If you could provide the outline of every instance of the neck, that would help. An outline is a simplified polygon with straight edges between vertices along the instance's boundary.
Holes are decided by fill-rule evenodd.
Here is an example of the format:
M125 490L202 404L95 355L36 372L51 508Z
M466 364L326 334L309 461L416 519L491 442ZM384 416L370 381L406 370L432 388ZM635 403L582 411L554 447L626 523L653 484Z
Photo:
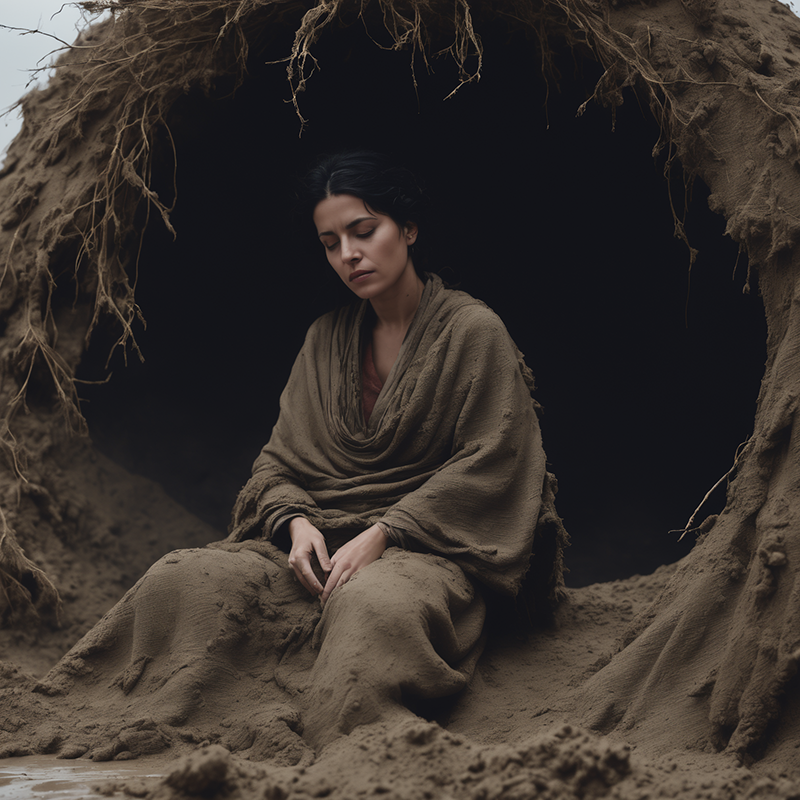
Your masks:
M385 293L369 300L377 318L376 327L393 330L400 329L407 330L413 319L422 296L424 284L410 263L410 269L406 272L407 276L395 286L391 294Z

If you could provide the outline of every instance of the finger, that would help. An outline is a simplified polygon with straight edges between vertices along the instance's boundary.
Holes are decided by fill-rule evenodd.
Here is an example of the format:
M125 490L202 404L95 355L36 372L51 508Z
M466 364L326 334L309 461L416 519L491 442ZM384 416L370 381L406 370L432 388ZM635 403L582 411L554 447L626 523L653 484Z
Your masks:
M302 585L312 594L317 595L323 590L322 585L315 575L308 559L298 556L293 557L290 553L289 561L296 576Z
M294 567L294 573L296 577L303 587L312 594L317 595L319 594L319 590L316 589L309 580L302 572L299 567Z
M330 573L332 567L332 563L327 551L324 539L322 539L314 542L314 549L323 572Z
M348 582L354 573L348 571L343 573L339 579L335 588L339 588Z
M343 566L340 564L335 564L327 580L321 595L321 599L323 606L335 588L340 585L340 580L345 571Z
M310 565L302 571L302 573L306 583L310 588L310 590L313 594L317 595L323 590L323 586L317 577Z

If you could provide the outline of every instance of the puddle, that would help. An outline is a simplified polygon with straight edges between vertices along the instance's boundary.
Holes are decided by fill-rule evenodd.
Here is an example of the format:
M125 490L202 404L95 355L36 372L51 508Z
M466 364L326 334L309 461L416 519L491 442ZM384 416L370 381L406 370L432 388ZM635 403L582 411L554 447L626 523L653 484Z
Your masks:
M83 800L100 796L91 787L117 780L143 780L160 778L169 760L136 760L128 762L94 762L80 759L72 761L59 760L52 756L31 756L0 760L0 800ZM131 797L120 792L101 795L114 798Z

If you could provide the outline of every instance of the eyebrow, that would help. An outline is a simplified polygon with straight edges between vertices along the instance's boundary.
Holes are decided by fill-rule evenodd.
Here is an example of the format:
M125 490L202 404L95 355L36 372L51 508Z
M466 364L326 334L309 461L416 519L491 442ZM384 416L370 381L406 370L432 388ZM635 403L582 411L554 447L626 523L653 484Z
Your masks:
M371 216L366 216L357 218L345 226L345 229L348 230L354 227L360 223L364 221L377 219L377 217ZM335 235L333 231L323 231L318 234L318 238L327 235Z

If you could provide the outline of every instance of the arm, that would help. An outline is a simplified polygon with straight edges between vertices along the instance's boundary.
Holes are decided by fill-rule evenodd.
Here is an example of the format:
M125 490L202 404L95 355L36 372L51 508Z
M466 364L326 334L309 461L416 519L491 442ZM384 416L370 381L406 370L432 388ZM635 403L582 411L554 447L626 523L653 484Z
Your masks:
M505 593L515 594L527 569L540 507L545 474L545 460L538 423L521 357L498 317L486 309L458 326L448 346L448 354L442 365L442 378L450 387L441 421L453 432L449 458L418 488L393 505L384 516L386 523L414 541L415 545L449 558L482 582Z
M316 379L316 366L327 349L319 344L331 341L331 332L324 327L327 321L323 318L311 327L281 398L281 413L270 438L254 463L252 476L237 499L229 539L235 541L253 534L271 538L281 529L286 531L291 542L289 562L299 581L312 594L323 594L323 603L335 587L345 582L359 570L379 557L386 546L386 538L379 527L373 525L338 551L333 559L329 558L325 539L320 529L325 523L326 515L306 490L303 477L307 470L321 474L329 470L329 462L315 463L320 457L320 442L325 442L326 418ZM314 557L320 563L325 588L313 568Z

